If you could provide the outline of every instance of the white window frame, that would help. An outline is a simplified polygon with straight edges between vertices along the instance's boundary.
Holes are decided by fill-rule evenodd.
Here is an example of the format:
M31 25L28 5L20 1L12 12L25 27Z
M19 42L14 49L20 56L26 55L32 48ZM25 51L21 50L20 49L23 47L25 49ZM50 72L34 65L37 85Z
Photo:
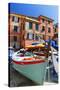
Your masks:
M15 16L14 18L14 22L17 23L18 23L18 17Z
M33 36L32 35L34 34L30 33L29 34L29 39L32 39Z

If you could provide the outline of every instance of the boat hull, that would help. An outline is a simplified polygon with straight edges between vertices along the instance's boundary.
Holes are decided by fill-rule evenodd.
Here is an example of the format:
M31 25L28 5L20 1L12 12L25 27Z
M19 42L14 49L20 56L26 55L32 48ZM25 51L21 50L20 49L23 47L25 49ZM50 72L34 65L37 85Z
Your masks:
M14 62L13 63L13 68L18 71L18 72L22 74L36 83L36 84L43 85L44 79L46 74L46 70L47 62L43 62L34 64L18 64Z
M51 48L52 55L52 59L54 67L54 68L57 74L58 74L59 70L58 69L58 51L56 50L52 47Z

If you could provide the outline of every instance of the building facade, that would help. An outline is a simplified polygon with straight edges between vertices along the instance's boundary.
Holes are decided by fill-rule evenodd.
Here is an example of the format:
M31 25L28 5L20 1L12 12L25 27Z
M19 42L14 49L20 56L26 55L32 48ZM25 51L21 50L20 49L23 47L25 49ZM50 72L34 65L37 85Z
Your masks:
M54 24L54 28L53 26L54 30L54 34L58 34L58 23Z
M53 24L53 20L47 17L43 16L42 15L36 18L35 17L31 17L23 15L18 14L20 15L16 14L9 14L8 24L9 26L8 32L9 40L9 46L11 46L18 49L21 48L25 48L25 46L32 44L34 42L40 42L41 39L47 40L53 37L54 35Z

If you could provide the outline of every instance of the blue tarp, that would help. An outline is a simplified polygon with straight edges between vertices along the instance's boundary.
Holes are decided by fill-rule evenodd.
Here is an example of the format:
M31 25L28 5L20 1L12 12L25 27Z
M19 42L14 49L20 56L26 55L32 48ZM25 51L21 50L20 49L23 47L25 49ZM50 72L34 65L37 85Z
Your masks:
M50 41L50 45L56 49L58 50L58 45L56 41L54 40L45 40L45 42L49 43Z

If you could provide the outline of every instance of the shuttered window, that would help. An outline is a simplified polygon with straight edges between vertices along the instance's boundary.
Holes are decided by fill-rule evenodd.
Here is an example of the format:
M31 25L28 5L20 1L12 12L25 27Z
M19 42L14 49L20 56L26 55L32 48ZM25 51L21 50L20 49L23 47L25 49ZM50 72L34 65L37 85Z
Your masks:
M38 31L38 24L34 25L36 26L36 30Z
M19 18L15 16L13 16L12 19L12 21L16 23L17 22L19 22Z
M51 32L51 28L49 26L48 30L49 34Z
M27 39L34 39L34 34L31 33L27 33Z
M32 22L29 22L29 29L32 29Z
M42 28L41 32L44 32L45 30L45 26L42 26Z
M14 26L14 31L17 32L18 32L18 26Z

